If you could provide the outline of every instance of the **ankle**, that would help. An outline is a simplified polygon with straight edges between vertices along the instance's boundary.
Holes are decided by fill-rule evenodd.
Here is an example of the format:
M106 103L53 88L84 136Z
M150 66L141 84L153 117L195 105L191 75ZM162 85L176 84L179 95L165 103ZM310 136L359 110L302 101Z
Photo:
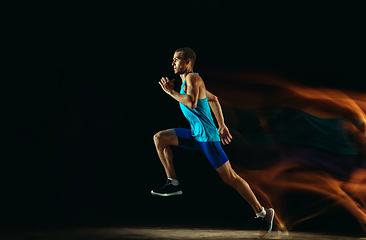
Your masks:
M179 185L179 181L176 179L172 178L168 178L168 181L169 179L174 186L178 186Z
M264 218L266 216L266 212L264 207L262 207L262 210L260 212L256 213L256 217L259 218L259 217Z

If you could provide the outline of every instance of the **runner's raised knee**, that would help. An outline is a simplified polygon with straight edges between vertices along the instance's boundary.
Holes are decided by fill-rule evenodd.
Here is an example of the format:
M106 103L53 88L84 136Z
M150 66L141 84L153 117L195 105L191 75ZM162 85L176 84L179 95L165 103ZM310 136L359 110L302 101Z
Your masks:
M169 129L169 130L160 131L156 133L153 137L154 142L156 146L162 146L174 145L174 141L176 141L174 135L175 134L174 130Z
M155 145L160 145L162 140L162 131L157 132L156 134L154 134L153 138Z

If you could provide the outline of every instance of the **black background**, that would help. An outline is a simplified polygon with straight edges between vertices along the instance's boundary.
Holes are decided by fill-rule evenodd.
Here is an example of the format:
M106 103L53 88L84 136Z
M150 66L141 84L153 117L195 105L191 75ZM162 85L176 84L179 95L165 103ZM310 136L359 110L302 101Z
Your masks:
M217 69L224 71L253 69L285 75L305 84L361 91L365 91L364 76L364 56L363 17L360 5L329 3L317 4L265 5L251 6L228 1L190 1L165 4L139 2L134 4L62 6L9 6L6 35L7 64L3 66L4 113L2 155L2 189L0 222L2 226L27 226L113 224L148 224L171 223L179 225L190 224L204 224L234 227L255 228L252 210L236 192L223 184L202 154L174 149L177 173L184 189L184 195L167 199L150 196L150 190L165 183L165 175L154 148L152 137L157 131L173 127L189 127L176 103L159 88L158 81L163 76L174 78L170 60L176 48L190 46L197 54L196 68ZM347 219L348 224L341 229L353 231L357 223L342 209L299 225L297 229L316 229L326 219ZM333 221L324 228L330 231L335 229ZM302 201L310 201L312 197L301 196ZM296 203L288 206L296 209Z

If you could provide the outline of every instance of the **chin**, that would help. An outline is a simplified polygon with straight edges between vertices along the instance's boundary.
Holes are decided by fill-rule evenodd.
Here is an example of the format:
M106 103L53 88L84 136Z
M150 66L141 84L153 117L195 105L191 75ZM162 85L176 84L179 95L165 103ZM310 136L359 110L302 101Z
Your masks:
M184 73L184 70L180 70L176 69L175 71L174 69L174 74L179 75Z

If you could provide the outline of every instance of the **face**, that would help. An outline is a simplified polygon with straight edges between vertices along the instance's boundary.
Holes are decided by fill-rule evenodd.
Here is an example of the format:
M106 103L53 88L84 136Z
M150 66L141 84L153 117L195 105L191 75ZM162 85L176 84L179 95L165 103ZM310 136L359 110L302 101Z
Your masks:
M182 54L182 52L175 52L173 56L173 60L172 65L174 69L174 73L177 74L184 74L182 73L186 72L189 61L183 59Z

